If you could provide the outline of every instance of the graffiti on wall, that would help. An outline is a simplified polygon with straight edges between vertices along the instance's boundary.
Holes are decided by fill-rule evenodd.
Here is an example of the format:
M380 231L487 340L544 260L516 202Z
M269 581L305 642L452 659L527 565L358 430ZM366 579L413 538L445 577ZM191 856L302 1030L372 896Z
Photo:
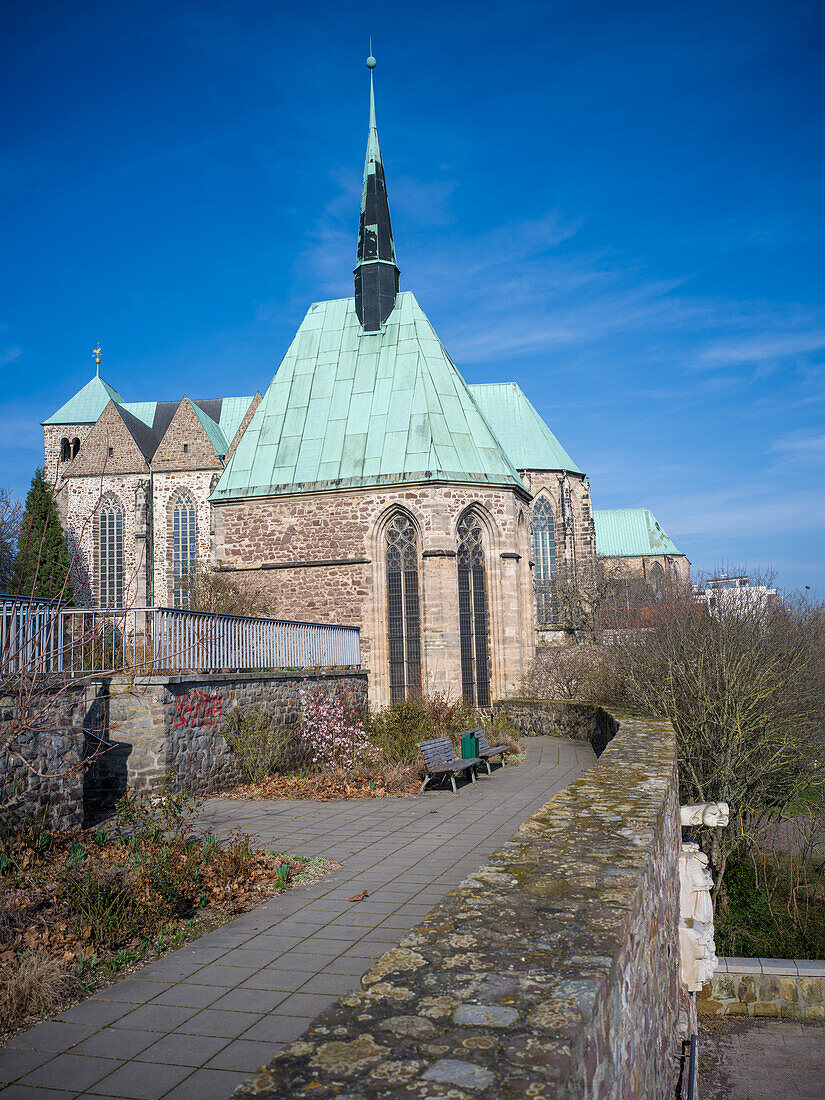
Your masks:
M222 697L218 694L212 695L198 690L194 690L176 698L173 728L188 727L220 726L222 709Z

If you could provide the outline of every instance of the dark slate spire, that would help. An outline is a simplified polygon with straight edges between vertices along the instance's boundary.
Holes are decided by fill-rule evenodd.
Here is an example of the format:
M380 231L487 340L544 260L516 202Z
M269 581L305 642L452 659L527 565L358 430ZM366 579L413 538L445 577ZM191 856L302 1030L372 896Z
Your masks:
M355 280L355 305L358 318L366 332L377 332L392 311L399 288L399 271L396 261L384 172L378 138L374 103L373 70L377 61L371 56L366 60L370 71L370 112L369 133L364 170Z

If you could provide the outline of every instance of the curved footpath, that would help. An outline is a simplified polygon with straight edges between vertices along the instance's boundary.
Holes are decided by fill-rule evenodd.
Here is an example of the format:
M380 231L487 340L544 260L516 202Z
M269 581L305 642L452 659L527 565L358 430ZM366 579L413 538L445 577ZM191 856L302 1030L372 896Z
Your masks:
M0 1100L65 1100L80 1096L160 1100L224 1100L254 1069L270 1061L281 1046L301 1035L318 1014L355 986L384 950L396 943L543 804L592 766L595 758L589 743L558 738L526 737L527 760L452 792L403 798L326 802L209 800L202 815L203 825L224 833L237 826L259 837L263 846L332 859L343 866L314 885L291 890L27 1032L0 1049ZM365 889L370 897L357 904L346 900Z

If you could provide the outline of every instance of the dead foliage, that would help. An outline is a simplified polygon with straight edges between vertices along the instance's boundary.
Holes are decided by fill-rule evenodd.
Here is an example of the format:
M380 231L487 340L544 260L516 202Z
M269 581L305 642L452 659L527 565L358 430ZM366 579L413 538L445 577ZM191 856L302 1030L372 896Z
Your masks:
M62 1006L80 991L84 996L120 970L151 959L254 906L292 882L320 869L308 861L255 847L250 836L238 830L225 837L198 834L194 821L201 804L185 793L166 790L153 798L130 795L119 804L114 818L104 829L52 834L36 827L5 837L0 845L0 971L4 984L0 1030L14 1030L28 1018Z
M268 776L258 783L242 785L221 793L219 797L247 800L302 799L324 801L352 798L375 798L410 795L416 792L420 783L418 771L410 768L388 769L389 775L371 775L359 774L344 776L333 776L320 773L301 775L282 775Z

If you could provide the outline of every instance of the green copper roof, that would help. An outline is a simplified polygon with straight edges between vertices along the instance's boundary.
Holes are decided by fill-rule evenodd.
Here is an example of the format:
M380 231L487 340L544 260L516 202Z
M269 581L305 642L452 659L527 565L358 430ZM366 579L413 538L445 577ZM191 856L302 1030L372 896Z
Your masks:
M593 510L597 555L603 557L628 556L639 556L661 554L682 555L647 508L629 508L625 509Z
M519 470L559 470L582 474L573 461L518 385L514 383L494 383L490 384L470 384L469 389L515 468Z
M219 425L196 404L190 402L195 413L208 436L218 455L224 456L227 453L229 446Z
M381 332L365 333L356 315L354 298L317 303L310 308L214 492L213 500L262 495L276 495L315 489L399 483L426 480L470 481L524 487L412 293L399 293L395 306Z
M44 421L45 424L95 423L111 399L120 404L123 400L118 392L98 375L96 375L54 414Z

